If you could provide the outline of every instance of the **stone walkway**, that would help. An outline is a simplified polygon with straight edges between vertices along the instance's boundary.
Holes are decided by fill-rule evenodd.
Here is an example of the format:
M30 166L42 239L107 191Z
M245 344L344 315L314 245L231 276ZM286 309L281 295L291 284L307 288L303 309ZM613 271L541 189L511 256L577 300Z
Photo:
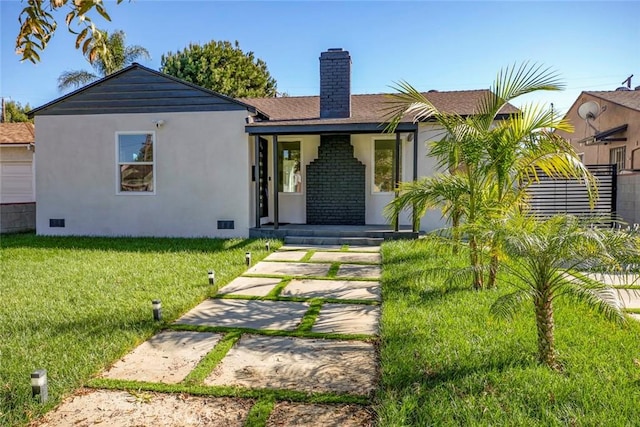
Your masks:
M198 386L216 391L236 387L240 390L264 389L370 398L376 387L378 363L373 340L378 333L380 310L380 247L350 247L344 251L341 247L284 246L220 289L216 297L206 300L177 320L171 329L162 331L121 359L101 375L101 380L121 380L139 382L142 390L152 385ZM194 426L199 425L243 425L256 399L222 398L115 390L89 389L75 395L45 417L40 425L54 426L63 425L86 426L104 422L111 426L166 425ZM373 424L370 408L351 404L309 404L277 401L266 425L327 426L364 426ZM218 353L228 333L235 342L218 363L207 362L211 355Z

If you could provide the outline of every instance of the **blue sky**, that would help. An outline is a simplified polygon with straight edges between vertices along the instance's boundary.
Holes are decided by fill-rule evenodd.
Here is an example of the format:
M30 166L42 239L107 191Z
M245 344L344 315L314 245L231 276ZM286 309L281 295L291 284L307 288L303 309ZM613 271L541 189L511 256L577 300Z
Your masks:
M95 22L104 29L124 29L128 44L144 45L150 52L153 59L140 63L154 69L160 68L161 54L185 48L190 43L203 43L213 40L238 40L243 51L252 51L267 63L270 72L278 83L278 90L293 95L317 95L319 91L318 60L320 52L329 48L340 47L350 51L352 59L352 93L388 93L393 82L404 79L421 90L458 90L488 88L501 68L525 60L542 63L558 71L566 83L566 91L545 93L520 100L517 105L527 102L554 103L555 108L566 111L582 90L613 90L634 73L633 86L640 86L640 2L549 2L505 2L355 1L239 2L201 1L126 0L121 5L107 1L112 23L96 17ZM18 28L17 16L24 5L20 1L0 0L1 31L0 95L36 107L57 98L56 79L64 70L91 69L81 53L74 49L74 36L68 34L64 25L64 12L59 13L59 29L38 64L21 63L13 48Z

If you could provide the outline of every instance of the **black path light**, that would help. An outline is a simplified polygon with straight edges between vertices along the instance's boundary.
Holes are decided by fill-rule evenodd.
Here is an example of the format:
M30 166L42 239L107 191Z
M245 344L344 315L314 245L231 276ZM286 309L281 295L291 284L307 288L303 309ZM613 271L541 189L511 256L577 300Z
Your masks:
M161 300L157 299L152 301L153 315L154 321L160 321L162 318L162 309Z
M270 241L267 241L265 245L265 248L267 252L270 252Z
M31 373L32 396L38 399L40 403L45 403L48 399L48 386L47 371L44 369L40 369Z
M247 266L250 266L251 264L251 252L246 252L245 255L245 261Z
M208 273L208 278L210 286L215 284L215 271L213 270L209 270Z

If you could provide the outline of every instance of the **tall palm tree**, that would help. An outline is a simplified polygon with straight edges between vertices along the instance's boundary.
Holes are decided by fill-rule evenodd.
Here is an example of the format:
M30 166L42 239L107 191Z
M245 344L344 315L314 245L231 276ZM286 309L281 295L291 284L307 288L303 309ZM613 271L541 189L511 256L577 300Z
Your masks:
M497 275L499 255L499 240L496 235L486 231L497 230L497 226L509 211L526 206L526 188L536 180L539 169L552 176L578 177L592 184L593 179L568 143L548 129L571 129L570 125L555 114L534 106L530 106L502 120L498 120L500 113L509 102L521 95L541 90L561 90L562 86L555 73L538 65L525 63L502 70L491 88L476 106L474 115L464 117L440 111L427 100L425 96L406 82L400 82L396 88L398 92L389 106L390 124L386 130L394 130L398 123L409 114L417 122L431 117L443 129L444 137L431 143L430 155L436 158L440 169L465 180L466 195L465 199L445 200L443 191L430 195L424 189L441 187L433 182L444 179L442 175L427 179L418 195L415 185L402 183L400 187L401 195L388 206L387 214L392 218L404 209L420 203L417 198L424 197L429 200L424 206L432 207L439 205L446 206L445 212L453 226L466 236L469 242L471 269L473 273L473 286L478 289L483 288L482 247L490 247L489 287L494 286ZM464 200L468 207L462 210L459 200Z
M556 298L561 296L584 302L590 307L615 320L625 321L615 290L575 271L579 269L606 269L619 268L617 260L622 256L639 256L638 244L630 234L614 230L583 227L575 216L559 215L543 222L521 216L511 220L506 230L503 248L508 257L503 266L515 279L511 283L518 289L501 297L492 305L491 313L503 317L510 318L524 301L532 301L537 325L538 360L552 369L560 369L555 349L553 304Z
M58 89L62 91L72 88L76 88L108 75L125 67L140 58L150 59L150 53L143 47L138 45L126 46L125 41L126 35L122 30L118 30L110 34L106 32L101 32L105 42L105 50L101 51L91 65L94 69L96 73L84 70L66 71L62 73L58 79Z

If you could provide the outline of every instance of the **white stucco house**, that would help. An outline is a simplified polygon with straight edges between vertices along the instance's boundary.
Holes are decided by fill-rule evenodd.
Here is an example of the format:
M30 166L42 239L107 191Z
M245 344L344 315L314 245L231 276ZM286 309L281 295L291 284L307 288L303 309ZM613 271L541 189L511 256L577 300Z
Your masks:
M339 48L320 54L320 96L255 99L233 99L136 64L31 111L35 117L37 154L36 173L37 204L37 234L51 235L256 237L263 231L286 228L286 224L333 225L374 225L387 223L382 208L393 199L395 183L433 174L436 165L427 155L426 143L440 133L433 123L413 123L409 118L399 124L395 134L383 134L386 95L351 95L351 55ZM486 90L450 92L431 91L425 95L440 110L472 115L474 106ZM432 211L422 219L421 230L430 230L443 225L440 211ZM408 214L400 223L410 227L412 221Z

